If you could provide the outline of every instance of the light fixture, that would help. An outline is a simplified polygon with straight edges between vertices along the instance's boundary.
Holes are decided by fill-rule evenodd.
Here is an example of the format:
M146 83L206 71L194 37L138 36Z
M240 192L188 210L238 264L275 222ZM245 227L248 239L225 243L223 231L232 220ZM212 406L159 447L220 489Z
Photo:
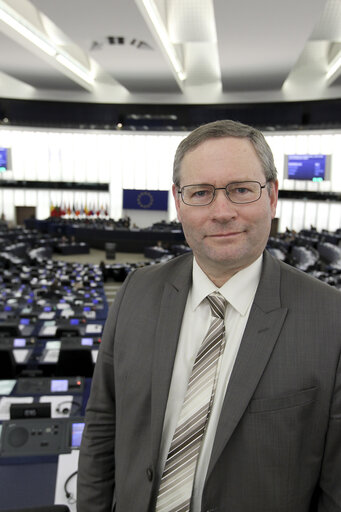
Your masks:
M16 11L7 4L4 0L0 0L0 22L4 23L27 41L31 42L34 46L40 50L46 55L52 59L51 64L56 62L60 65L59 69L64 70L65 74L90 90L89 87L94 85L94 78L90 70L85 67L51 40L41 31L28 21ZM87 84L86 86L75 78L76 77Z
M14 10L9 8L5 2L0 1L0 20L5 23L23 37L31 42L40 49L48 55L52 57L56 55L56 51L55 47L48 42L47 38L43 38L42 34L39 34L38 31L34 31L33 27L26 24L23 18L17 16Z
M86 68L81 67L80 65L73 60L72 60L67 56L66 55L59 52L59 53L56 54L56 60L65 67L73 73L89 84L93 85L94 83L94 79L93 77Z
M153 0L134 0L140 9L146 20L152 26L174 70L179 81L182 82L186 79L186 74L182 64L178 56L177 55L157 8Z
M326 79L328 83L330 83L336 79L337 77L341 72L341 50L337 55L331 62L328 69L326 76Z

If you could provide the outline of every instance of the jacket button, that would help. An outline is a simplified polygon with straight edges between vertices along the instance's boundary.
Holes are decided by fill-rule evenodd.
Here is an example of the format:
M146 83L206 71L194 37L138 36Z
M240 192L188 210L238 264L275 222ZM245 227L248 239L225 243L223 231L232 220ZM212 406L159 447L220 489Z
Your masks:
M152 481L153 479L153 469L150 467L148 467L146 471L147 477L149 481Z

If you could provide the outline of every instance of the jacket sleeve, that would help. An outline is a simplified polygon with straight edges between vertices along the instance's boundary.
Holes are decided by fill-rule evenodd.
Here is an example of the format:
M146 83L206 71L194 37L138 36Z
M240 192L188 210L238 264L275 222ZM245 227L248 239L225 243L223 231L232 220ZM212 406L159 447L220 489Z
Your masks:
M113 505L115 485L115 384L113 358L113 353L116 325L122 298L132 274L129 274L116 296L115 300L109 311L104 330L101 345L96 363L91 386L90 396L87 404L85 418L85 428L83 434L79 457L77 485L77 512L111 512Z
M320 481L320 494L318 506L318 512L341 512L341 355L340 357L336 375L333 400L330 411L329 427L327 433L324 457Z

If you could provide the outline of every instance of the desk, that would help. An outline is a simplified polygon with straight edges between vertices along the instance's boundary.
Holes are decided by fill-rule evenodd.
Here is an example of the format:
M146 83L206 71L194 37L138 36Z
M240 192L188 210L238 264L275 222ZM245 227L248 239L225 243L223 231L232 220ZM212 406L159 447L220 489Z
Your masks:
M2 509L31 507L54 504L54 498L58 464L58 456L47 458L45 460L21 459L10 461L5 464L0 461L0 491L1 499L0 510Z
M55 251L61 254L65 255L84 254L88 254L89 252L89 248L88 244L81 242L79 243L59 243L55 245Z
M78 460L79 450L74 450L69 454L45 458L45 460L31 458L19 460L12 464L0 465L0 492L1 498L0 511L14 508L37 507L58 504L64 504L68 506L71 512L76 512L76 504L73 503L74 499L68 500L65 494L64 485L67 479L78 468ZM76 499L76 493L77 475L68 482L67 489L71 494Z
M76 511L75 506L67 500L64 490L64 484L67 478L77 469L78 461L78 449L72 449L70 453L41 456L0 457L0 511L5 509L43 506L55 504L64 504L68 506L72 512ZM91 379L84 380L83 407L85 407L90 391ZM71 479L68 485L68 490L76 497L76 477Z
M79 450L73 450L68 454L39 458L23 458L11 461L7 460L5 465L0 460L0 492L1 498L0 507L0 511L13 508L38 507L56 504L64 504L68 506L71 512L76 512L76 505L75 501L76 495L77 474L68 482L67 489L73 497L69 500L65 494L64 485L69 476L77 470Z
M29 219L25 221L26 228L31 229L35 229L44 233L54 233L57 231L61 235L72 237L78 242L86 242L91 247L101 249L105 249L105 242L112 242L116 244L116 251L123 252L139 252L143 253L145 247L153 246L160 242L168 245L185 243L183 231L178 229L170 230L165 229L161 230L151 229L146 230L140 229L133 230L125 229L105 229L98 227L85 227L85 225L79 227L75 224L67 223L58 223L48 220L43 220Z

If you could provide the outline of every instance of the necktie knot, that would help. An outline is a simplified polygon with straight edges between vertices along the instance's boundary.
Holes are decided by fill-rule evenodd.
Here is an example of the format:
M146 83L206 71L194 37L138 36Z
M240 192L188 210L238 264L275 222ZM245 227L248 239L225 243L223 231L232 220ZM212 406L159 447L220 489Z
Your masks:
M207 299L209 303L211 310L212 315L219 318L224 319L226 307L227 307L227 302L225 298L219 293L215 292L207 296Z

